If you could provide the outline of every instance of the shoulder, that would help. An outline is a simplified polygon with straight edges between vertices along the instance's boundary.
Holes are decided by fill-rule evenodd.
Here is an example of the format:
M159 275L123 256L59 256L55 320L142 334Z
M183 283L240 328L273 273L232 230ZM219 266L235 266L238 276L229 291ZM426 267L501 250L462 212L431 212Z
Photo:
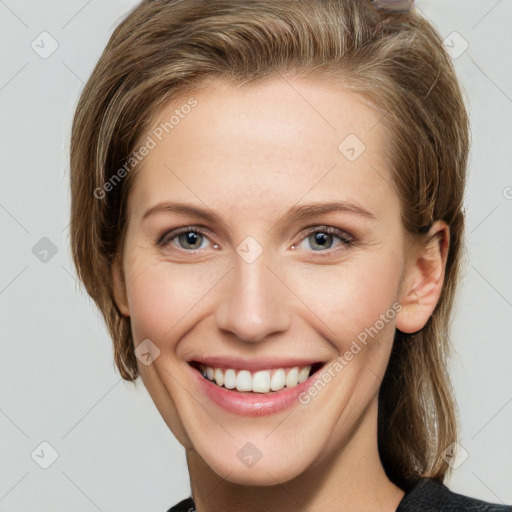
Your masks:
M407 512L411 511L418 512L456 512L460 511L469 512L512 512L512 506L502 505L490 503L474 498L452 492L447 486L436 480L429 478L421 478L421 479L409 482L404 497L397 508L396 512Z
M183 500L169 509L167 512L196 512L195 505L192 498L190 497Z
M405 494L396 511L397 512L512 512L512 506L495 504L487 502L453 492L444 484L436 480L428 478L423 478L418 480L408 482ZM188 497L171 508L166 512L196 512L195 505L191 497Z

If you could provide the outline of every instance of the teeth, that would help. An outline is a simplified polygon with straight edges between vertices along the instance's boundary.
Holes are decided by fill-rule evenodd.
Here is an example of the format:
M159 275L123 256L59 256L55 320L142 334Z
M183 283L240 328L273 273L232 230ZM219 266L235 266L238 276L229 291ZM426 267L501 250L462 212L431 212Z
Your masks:
M287 373L285 383L286 381L286 387L290 388L293 387L297 386L298 382L298 369L299 368L295 367Z
M271 383L270 387L273 391L277 391L284 388L285 387L286 377L285 371L282 369L278 369L273 375L271 379Z
M300 367L294 367L286 370L282 368L270 370L257 371L252 373L247 370L237 370L231 369L223 370L219 368L213 368L203 365L199 365L200 372L204 377L222 387L243 392L267 393L271 391L279 391L285 387L292 388L305 381L309 376L311 369L311 365Z
M270 390L270 386L271 380L269 371L259 371L254 373L252 377L252 391L260 393L268 393Z
M252 377L250 371L243 370L238 372L236 379L236 389L239 391L252 391Z
M224 381L224 374L220 369L216 369L214 375L215 380L218 385L221 386L223 385Z
M302 368L298 373L298 382L301 383L305 381L309 376L309 372L310 370L305 367L306 368Z
M224 374L224 386L228 389L234 389L236 385L236 374L235 370L231 369L228 369Z

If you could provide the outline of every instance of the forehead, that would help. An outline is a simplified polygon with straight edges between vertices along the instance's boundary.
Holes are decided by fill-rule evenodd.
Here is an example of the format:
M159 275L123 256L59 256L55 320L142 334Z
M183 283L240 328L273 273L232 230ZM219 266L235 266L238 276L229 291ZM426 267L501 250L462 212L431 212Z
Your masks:
M351 200L377 208L383 208L393 192L389 173L383 156L386 143L386 135L377 112L368 106L362 97L348 90L340 82L278 77L262 83L238 87L219 81L211 81L204 87L166 106L161 112L149 133L144 134L143 141L149 136L155 143L137 170L138 174L129 201L129 211L141 218L145 209L161 201L184 200L203 204L219 210L243 205L237 215L293 205L299 201Z

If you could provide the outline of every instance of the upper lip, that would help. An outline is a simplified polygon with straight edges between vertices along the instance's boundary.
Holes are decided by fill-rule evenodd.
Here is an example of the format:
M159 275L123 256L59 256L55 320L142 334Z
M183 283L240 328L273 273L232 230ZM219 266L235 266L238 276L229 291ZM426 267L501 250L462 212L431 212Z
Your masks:
M293 367L302 367L319 363L325 363L325 360L310 358L274 357L255 359L249 359L233 356L205 356L203 357L192 358L187 361L189 363L199 363L214 368L220 368L245 369L251 371L256 371L270 369Z

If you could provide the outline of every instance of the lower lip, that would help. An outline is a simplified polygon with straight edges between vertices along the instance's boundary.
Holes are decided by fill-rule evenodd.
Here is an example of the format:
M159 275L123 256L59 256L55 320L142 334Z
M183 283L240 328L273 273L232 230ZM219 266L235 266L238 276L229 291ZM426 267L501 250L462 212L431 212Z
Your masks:
M254 417L270 415L284 410L295 404L299 404L299 395L311 387L320 374L322 369L317 371L303 382L292 388L284 388L280 391L264 394L249 392L240 392L221 387L202 376L200 372L189 365L189 367L203 392L209 399L227 411L235 414Z

